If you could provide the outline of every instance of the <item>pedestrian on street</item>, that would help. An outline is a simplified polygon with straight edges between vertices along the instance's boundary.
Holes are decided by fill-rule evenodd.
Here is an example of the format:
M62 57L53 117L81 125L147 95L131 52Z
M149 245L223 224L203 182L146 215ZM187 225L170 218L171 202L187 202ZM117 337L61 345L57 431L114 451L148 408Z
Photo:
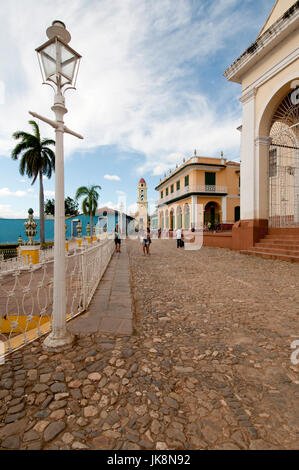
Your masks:
M120 253L121 244L121 240L120 237L118 224L117 223L115 229L114 234L115 248L117 253Z
M144 232L143 245L143 250L144 256L145 254L150 255L150 246L151 242L150 231L149 227L148 227L146 232Z
M182 231L179 227L176 231L177 247L178 248L180 248L182 245Z

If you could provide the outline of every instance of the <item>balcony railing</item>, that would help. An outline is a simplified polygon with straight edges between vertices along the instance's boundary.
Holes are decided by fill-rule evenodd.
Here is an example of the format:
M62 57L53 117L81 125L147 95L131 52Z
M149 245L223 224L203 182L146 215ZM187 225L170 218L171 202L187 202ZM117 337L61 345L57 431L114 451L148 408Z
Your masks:
M191 193L200 193L211 194L216 193L227 194L227 186L207 185L190 185L182 189L169 194L168 196L164 196L163 198L158 200L156 204L161 205L179 197L187 195Z

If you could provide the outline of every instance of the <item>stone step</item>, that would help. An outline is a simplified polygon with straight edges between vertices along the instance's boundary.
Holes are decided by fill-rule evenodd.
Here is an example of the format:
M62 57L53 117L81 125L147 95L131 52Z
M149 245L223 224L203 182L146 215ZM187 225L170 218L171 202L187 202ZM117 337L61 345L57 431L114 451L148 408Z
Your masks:
M294 233L295 234L284 235L286 234L280 233L273 234L267 233L269 234L265 235L265 238L277 238L281 240L299 240L299 235Z
M287 246L283 246L282 248L277 245L272 246L264 245L260 246L258 243L254 245L255 246L249 249L260 252L261 251L267 253L280 254L294 256L299 256L299 246L294 249L291 247Z
M278 254L269 253L262 251L255 251L252 249L248 249L250 250L241 250L240 253L243 254L255 256L264 258L265 259L273 259L285 261L298 262L299 264L299 256L297 256Z
M299 239L287 239L279 238L281 239L275 238L264 238L260 240L259 239L259 243L269 243L287 245L299 245Z
M299 251L299 242L298 244L278 243L266 242L261 240L254 245L255 247L264 248L284 249L288 249L294 251Z

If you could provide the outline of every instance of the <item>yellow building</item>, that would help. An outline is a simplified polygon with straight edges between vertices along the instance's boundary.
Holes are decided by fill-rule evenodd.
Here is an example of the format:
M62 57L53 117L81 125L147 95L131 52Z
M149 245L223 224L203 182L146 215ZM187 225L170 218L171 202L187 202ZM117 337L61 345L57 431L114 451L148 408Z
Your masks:
M159 228L174 230L179 228L188 229L201 227L209 222L213 224L233 224L240 218L240 200L239 196L240 164L222 158L212 158L196 156L196 150L192 157L167 175L158 185L155 189L159 191L158 210L158 220Z

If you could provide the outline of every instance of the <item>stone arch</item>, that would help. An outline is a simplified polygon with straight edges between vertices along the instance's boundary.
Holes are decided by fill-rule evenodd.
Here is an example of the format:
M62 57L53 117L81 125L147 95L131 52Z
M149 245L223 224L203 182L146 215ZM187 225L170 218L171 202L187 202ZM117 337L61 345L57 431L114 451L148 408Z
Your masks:
M221 206L215 201L210 201L205 204L204 213L204 223L207 224L210 222L212 225L220 223L222 221L220 220Z
M298 75L293 75L288 77L285 81L281 82L279 86L274 89L272 93L265 102L265 105L263 109L257 119L256 126L256 136L264 137L270 135L271 125L272 118L277 108L284 98L288 95L291 90L295 90L291 87L292 83L297 81L299 79Z
M264 108L257 121L256 158L259 164L259 213L268 220L269 227L278 228L292 226L299 226L299 150L298 146L299 138L299 114L299 105L294 99L294 91L299 85L298 75L287 80L274 90L266 102Z

